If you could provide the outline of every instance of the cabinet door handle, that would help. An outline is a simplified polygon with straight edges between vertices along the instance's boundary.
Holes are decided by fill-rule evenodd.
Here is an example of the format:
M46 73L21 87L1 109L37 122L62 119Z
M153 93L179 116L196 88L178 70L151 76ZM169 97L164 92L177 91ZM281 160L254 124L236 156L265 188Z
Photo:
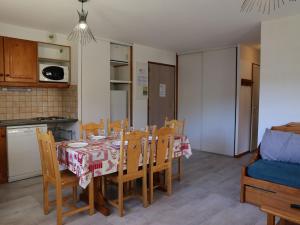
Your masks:
M8 77L11 75L9 74L4 75L7 77Z

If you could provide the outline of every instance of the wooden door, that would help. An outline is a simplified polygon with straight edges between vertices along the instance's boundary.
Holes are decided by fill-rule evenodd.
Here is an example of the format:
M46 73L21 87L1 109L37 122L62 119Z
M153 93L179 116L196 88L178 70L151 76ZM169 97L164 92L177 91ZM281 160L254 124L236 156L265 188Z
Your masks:
M33 83L37 81L37 42L31 41L4 37L4 51L5 73L5 82L29 82Z
M164 121L167 116L170 119L175 119L175 81L176 83L175 74L175 66L155 63L149 63L149 85L148 108L148 125L156 125L161 128L164 124Z
M252 77L253 81L252 98L252 108L251 135L251 149L249 150L255 150L258 146L258 127L259 107L259 96L260 76L260 65L254 64L252 66Z
M4 54L3 41L3 37L0 37L0 82L3 81L4 81Z
M7 159L7 155L6 138L6 129L4 128L0 128L0 183L6 183L8 180L8 176Z

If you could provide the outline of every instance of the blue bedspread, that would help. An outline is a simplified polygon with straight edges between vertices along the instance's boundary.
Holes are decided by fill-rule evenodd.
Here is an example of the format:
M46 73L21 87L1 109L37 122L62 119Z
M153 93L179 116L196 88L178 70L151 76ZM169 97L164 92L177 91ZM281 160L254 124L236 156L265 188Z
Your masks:
M247 172L248 176L258 179L259 179L279 184L289 186L289 187L300 188L300 164L287 163L283 162L275 161L263 160L259 160L254 163L249 166L248 165Z

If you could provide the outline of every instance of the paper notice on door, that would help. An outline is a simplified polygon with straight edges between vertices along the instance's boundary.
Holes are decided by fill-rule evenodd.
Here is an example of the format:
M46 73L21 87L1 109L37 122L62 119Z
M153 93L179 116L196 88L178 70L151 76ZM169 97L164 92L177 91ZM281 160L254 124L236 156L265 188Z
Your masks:
M159 89L159 96L162 97L166 97L166 84L160 84Z

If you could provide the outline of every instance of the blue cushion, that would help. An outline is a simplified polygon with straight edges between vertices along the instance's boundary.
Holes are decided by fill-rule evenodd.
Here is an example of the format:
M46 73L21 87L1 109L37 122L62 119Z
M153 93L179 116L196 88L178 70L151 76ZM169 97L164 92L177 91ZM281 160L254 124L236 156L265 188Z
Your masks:
M280 160L285 162L298 163L300 164L300 135L298 134L292 134L292 135L287 145L285 152L281 155Z
M267 160L281 161L284 162L299 163L300 165L300 135L295 133L279 131L275 131L267 129L266 130L262 140L260 149L261 153L262 159Z
M259 179L283 185L290 186L288 187L300 188L300 164L296 164L276 161L263 160L259 160L248 166L247 171L248 176L258 179Z
M260 148L260 152L263 160L268 160L283 161L282 159L282 155L284 155L289 141L293 133L280 131L275 131L268 129L266 129L265 133L262 140Z

